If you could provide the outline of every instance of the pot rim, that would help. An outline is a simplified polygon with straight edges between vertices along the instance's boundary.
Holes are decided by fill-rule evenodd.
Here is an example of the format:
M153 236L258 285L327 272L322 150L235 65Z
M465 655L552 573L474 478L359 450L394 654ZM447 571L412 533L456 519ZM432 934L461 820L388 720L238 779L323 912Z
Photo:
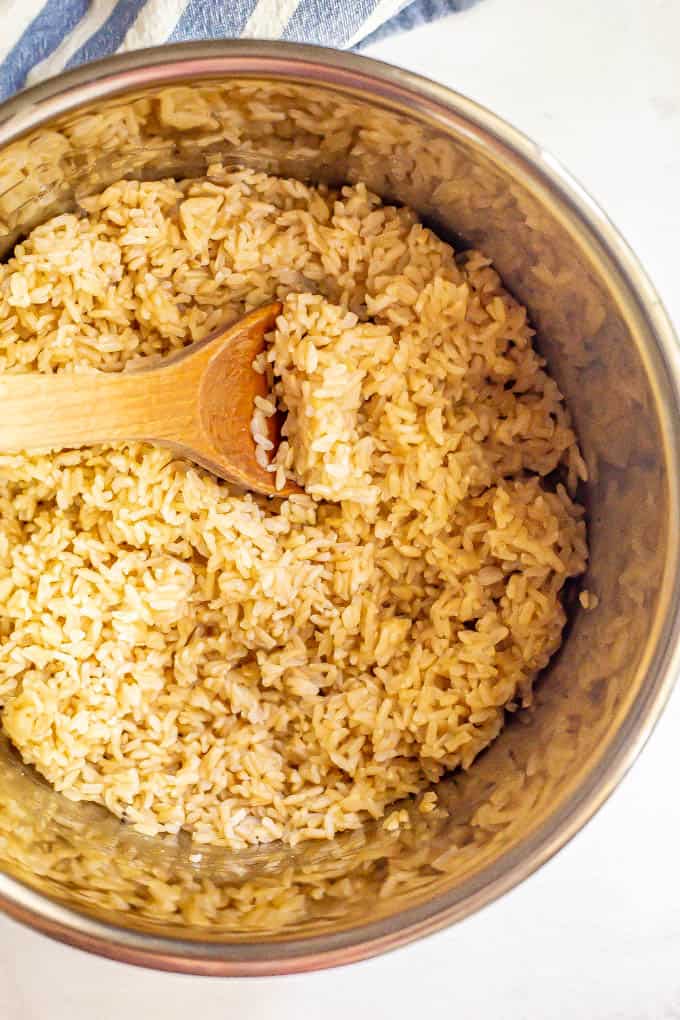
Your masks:
M151 935L103 922L58 903L8 875L0 874L0 909L16 920L65 943L119 961L164 970L218 976L251 976L302 972L341 965L377 955L436 931L487 905L524 880L566 844L583 827L615 789L647 741L671 692L680 663L680 463L680 349L671 323L654 288L634 254L601 209L560 163L514 128L475 102L426 78L369 58L320 47L281 42L229 40L165 45L93 62L28 89L0 105L0 147L50 120L86 104L136 90L226 75L278 79L330 87L426 122L451 127L471 139L492 158L514 163L531 191L549 204L572 234L606 265L617 300L636 334L650 336L653 342L640 350L654 390L665 457L669 470L668 549L653 632L653 650L637 669L644 682L609 747L562 805L508 852L451 891L384 919L334 934L247 943L227 943Z

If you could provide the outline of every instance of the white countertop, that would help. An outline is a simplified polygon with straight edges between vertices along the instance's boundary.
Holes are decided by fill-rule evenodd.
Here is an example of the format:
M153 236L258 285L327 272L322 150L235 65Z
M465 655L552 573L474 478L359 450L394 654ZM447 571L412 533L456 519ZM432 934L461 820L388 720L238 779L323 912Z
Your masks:
M95 958L56 944L0 917L0 1020L187 1020L222 1020L227 1017L343 1020L453 1018L463 1020L671 1020L680 1015L680 694L676 692L648 747L622 786L582 833L534 877L500 901L456 927L387 956L342 970L283 978L205 979L143 971ZM373 46L370 54L430 76L485 104L554 152L599 200L644 262L677 324L680 317L680 0L486 0L471 10Z

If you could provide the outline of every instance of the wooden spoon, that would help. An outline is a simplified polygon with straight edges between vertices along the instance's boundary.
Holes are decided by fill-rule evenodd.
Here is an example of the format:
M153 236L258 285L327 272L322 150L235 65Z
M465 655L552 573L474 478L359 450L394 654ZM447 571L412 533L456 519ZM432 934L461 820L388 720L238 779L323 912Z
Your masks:
M288 495L302 490L290 482L281 490L275 490L274 476L257 462L251 428L255 396L267 396L267 379L252 368L253 359L263 350L265 333L273 328L281 303L271 303L248 314L237 323L146 367L111 373L0 375L0 451L7 452L142 440L165 446L240 487L269 495ZM277 449L279 430L276 416L268 419L268 437Z

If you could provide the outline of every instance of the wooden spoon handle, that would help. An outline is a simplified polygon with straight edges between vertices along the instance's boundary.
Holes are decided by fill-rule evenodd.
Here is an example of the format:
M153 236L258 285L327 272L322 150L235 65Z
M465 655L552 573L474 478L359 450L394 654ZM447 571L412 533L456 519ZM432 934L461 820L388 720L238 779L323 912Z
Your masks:
M196 406L191 393L176 386L175 374L171 369L166 368L116 373L67 374L49 375L34 373L19 375L0 375L0 451L7 452L148 439L172 441L178 433L190 436L195 429Z

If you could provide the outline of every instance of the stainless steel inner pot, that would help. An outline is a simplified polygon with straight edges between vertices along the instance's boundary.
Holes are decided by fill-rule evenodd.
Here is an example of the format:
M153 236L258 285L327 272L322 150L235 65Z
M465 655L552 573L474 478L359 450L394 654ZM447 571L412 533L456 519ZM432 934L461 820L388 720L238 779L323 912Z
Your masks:
M585 585L599 597L597 609L585 612L576 602L564 646L541 681L532 713L512 718L499 739L467 773L457 773L439 787L444 808L426 817L413 812L411 828L390 834L377 824L322 844L238 853L192 847L186 840L140 837L95 805L73 804L49 789L4 742L0 750L0 904L7 913L48 934L101 954L161 968L212 974L260 974L319 968L370 956L458 920L517 884L560 848L601 805L641 749L669 693L678 659L678 351L669 322L640 266L602 213L546 153L474 103L425 80L363 58L307 47L279 44L228 42L151 49L92 65L20 94L0 110L0 240L4 254L31 227L120 177L203 176L217 160L330 183L363 181L387 199L409 204L444 235L485 249L511 289L530 310L542 350L568 399L593 479L587 487L591 565Z

